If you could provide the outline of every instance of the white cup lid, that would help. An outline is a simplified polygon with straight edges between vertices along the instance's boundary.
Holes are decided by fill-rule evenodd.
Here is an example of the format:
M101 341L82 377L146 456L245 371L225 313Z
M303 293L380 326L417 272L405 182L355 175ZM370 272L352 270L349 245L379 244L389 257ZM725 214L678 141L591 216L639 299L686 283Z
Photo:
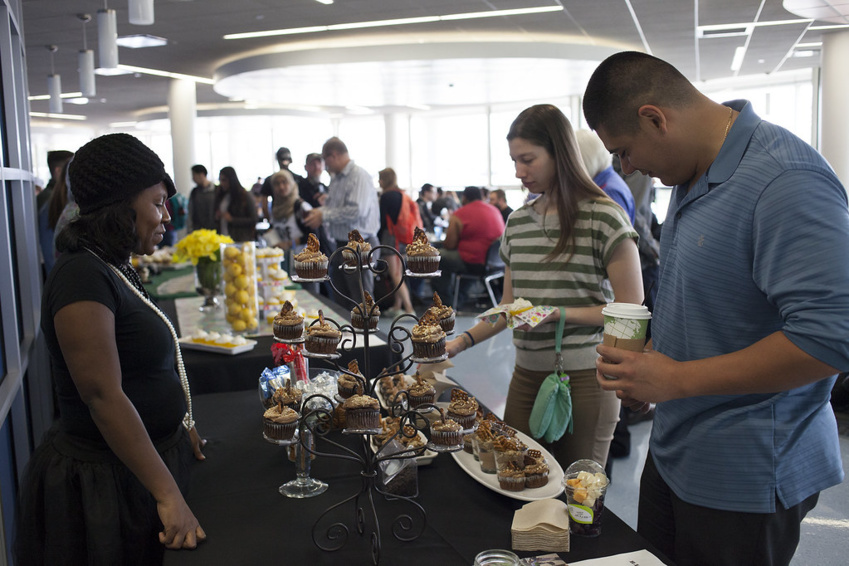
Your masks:
M627 303L611 303L602 309L602 315L626 318L639 319L651 319L651 314L646 306L642 305Z

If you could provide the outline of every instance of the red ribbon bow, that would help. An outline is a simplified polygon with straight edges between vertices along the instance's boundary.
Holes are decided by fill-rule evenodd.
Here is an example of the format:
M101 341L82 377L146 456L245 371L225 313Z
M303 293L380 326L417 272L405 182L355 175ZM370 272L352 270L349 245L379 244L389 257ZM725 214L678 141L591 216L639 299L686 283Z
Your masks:
M281 343L275 343L270 347L276 367L287 363L296 380L308 382L308 373L306 361L303 355L302 345L292 345Z

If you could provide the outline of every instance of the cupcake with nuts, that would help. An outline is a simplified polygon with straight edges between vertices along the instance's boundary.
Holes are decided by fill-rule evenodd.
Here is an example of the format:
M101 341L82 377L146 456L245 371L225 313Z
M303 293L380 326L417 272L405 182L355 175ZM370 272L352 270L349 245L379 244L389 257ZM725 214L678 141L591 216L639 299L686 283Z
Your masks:
M292 387L291 379L284 387L276 388L271 400L276 404L281 404L286 407L289 407L296 410L299 408L302 399L303 393L299 388Z
M283 340L296 340L302 338L304 327L304 317L298 314L291 302L287 300L284 303L279 313L274 318L272 322L274 337Z
M447 413L449 417L456 421L466 430L474 429L474 427L479 406L475 398L464 391L456 388L451 391L451 400L449 404Z
M440 297L437 292L433 292L433 305L427 310L431 310L439 322L440 327L447 333L453 332L455 324L455 313L452 307L443 304Z
M308 237L307 244L304 250L294 256L294 266L296 274L299 278L306 279L322 279L327 275L328 265L328 257L322 253L321 254L319 241L315 234L311 233Z
M462 447L463 442L461 426L455 421L446 417L443 409L439 407L440 418L431 423L430 427L431 439L431 444L438 449L458 449Z
M379 406L378 400L369 396L356 394L345 400L344 405L346 417L346 429L350 431L370 431L379 432L381 428Z
M429 383L422 378L422 377L417 370L415 377L416 382L408 388L408 395L410 408L414 409L422 405L433 403L436 393L436 389Z
M429 244L426 233L422 229L417 227L415 229L413 242L406 247L406 262L407 268L410 272L418 274L427 274L435 272L439 269L440 258L438 250Z
M538 488L548 485L550 468L539 450L528 450L524 459L525 488Z
M346 266L356 267L360 261L364 265L368 264L368 255L371 250L371 245L363 239L363 238L357 229L349 231L347 247L352 249L343 249L342 255Z
M446 335L439 325L438 321L432 312L426 312L416 325L411 329L411 338L414 357L422 359L430 359L442 357L445 353L445 341Z
M372 331L377 328L381 312L379 308L375 303L368 291L364 291L364 302L360 303L351 310L351 324L353 328L363 330L367 328Z
M526 483L525 474L524 470L513 462L503 468L498 470L497 475L497 479L499 483L499 487L504 490L514 492L523 491Z
M356 394L363 394L363 390L364 376L360 373L357 360L350 360L347 368L350 373L342 373L337 380L337 391L340 398L347 399Z
M304 346L308 352L320 354L334 354L338 345L341 340L341 333L336 326L327 322L324 317L323 311L319 310L319 320L307 328Z

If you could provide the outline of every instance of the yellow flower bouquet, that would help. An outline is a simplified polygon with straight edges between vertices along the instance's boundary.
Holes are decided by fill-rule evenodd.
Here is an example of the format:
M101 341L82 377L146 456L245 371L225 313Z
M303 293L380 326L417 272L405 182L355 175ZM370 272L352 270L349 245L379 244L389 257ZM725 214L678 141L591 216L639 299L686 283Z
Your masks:
M190 233L178 242L175 247L176 249L172 261L176 263L190 260L193 265L197 265L199 260L203 258L216 262L220 261L220 244L226 244L233 243L233 239L228 236L218 234L215 230L199 229Z

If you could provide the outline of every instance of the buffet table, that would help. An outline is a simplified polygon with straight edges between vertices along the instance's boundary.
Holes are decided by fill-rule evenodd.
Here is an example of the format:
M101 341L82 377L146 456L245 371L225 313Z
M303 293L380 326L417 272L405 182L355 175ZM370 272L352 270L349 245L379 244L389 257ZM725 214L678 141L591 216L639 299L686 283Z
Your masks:
M285 450L262 439L261 405L256 390L235 392L198 395L194 398L194 411L200 433L209 441L204 450L207 460L195 463L188 502L209 537L194 551L166 551L165 565L200 565L206 566L248 564L334 565L343 564L362 565L371 564L369 539L358 535L353 525L354 504L347 504L334 512L333 520L347 523L350 532L347 544L337 552L325 552L313 545L312 525L327 508L360 491L359 467L347 461L318 457L313 463L311 475L330 484L326 493L310 499L288 499L277 492L278 485L295 478L294 464L287 459ZM411 511L410 507L375 496L382 537L381 565L471 565L477 552L491 548L510 548L513 513L526 502L503 496L480 485L464 472L450 455L442 454L418 471L419 496L416 500L428 512L423 536L411 542L400 542L390 533L392 519L399 513ZM560 556L568 562L649 548L656 556L663 557L607 508L604 515L602 535L597 538L571 537L571 551ZM329 451L327 444L319 440L318 450ZM523 553L519 556L534 556L545 552ZM350 442L360 441L347 436Z

